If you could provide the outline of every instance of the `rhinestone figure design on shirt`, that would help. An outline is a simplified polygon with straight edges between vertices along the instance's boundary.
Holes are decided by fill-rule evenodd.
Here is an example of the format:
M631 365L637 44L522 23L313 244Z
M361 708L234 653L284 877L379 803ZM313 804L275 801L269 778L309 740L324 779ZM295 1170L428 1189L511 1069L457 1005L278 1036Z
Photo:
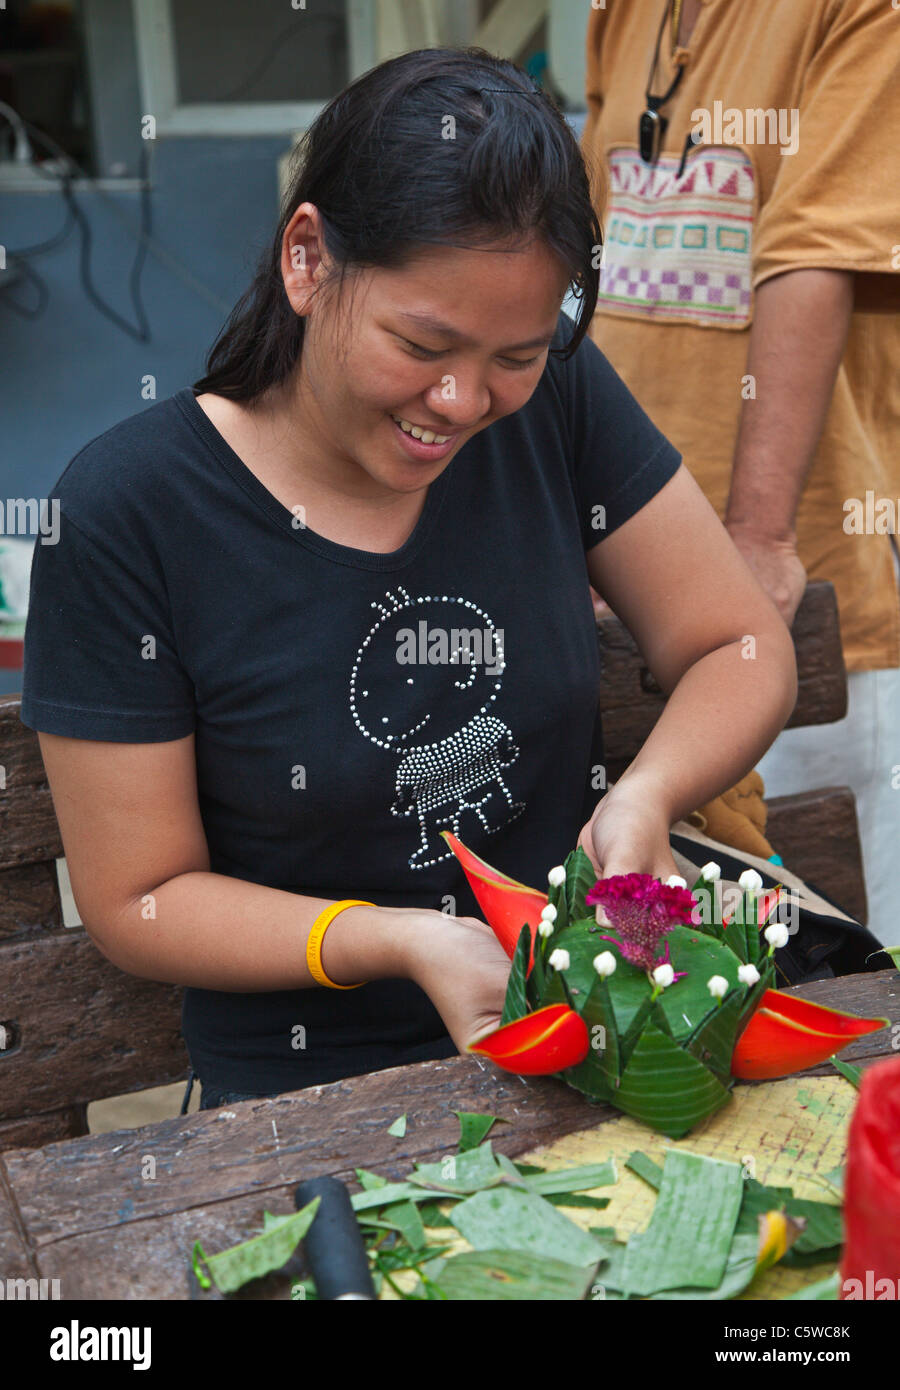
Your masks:
M514 801L503 774L521 754L507 725L490 712L499 692L505 663L502 632L475 602L444 594L413 598L400 586L371 605L379 615L358 649L350 679L350 711L357 730L377 746L399 757L391 812L418 825L419 841L407 860L411 869L424 869L451 855L440 831L447 829L464 840L476 828L492 834L522 814L526 803Z

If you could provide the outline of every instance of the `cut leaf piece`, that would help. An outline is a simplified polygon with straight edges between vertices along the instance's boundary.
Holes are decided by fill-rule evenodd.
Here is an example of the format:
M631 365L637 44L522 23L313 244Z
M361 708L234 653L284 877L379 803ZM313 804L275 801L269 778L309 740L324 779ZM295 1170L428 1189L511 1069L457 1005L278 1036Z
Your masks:
M475 1149L456 1155L449 1155L439 1162L426 1164L418 1164L408 1180L411 1185L443 1192L462 1194L472 1193L505 1181L505 1174L494 1156L490 1140L486 1140Z
M479 1114L472 1112L455 1112L460 1124L460 1134L458 1149L461 1154L479 1147L495 1123L505 1122L501 1116Z
M201 1286L208 1287L208 1282L199 1267L200 1259L204 1262L217 1288L224 1293L233 1292L251 1280L281 1268L287 1261L312 1224L322 1198L316 1197L298 1212L282 1217L273 1217L269 1213L264 1231L251 1239L213 1255L207 1256L198 1241L193 1250L193 1267Z
M859 1091L862 1073L861 1069L846 1062L836 1056L832 1056L830 1059L837 1071L842 1075Z
M626 1161L625 1166L639 1176L653 1188L658 1191L662 1181L663 1168L652 1160L644 1153L640 1151L634 1151Z
M417 1206L413 1202L407 1201L387 1206L381 1213L382 1220L399 1232L412 1251L421 1251L426 1244L424 1224Z
M766 990L757 1009L738 1040L732 1059L732 1072L735 1077L746 1080L772 1079L788 1075L829 1059L837 1050L852 1041L888 1025L889 1020L882 1018L867 1019L830 1009L779 991Z
M527 1177L523 1179L530 1190L544 1196L580 1192L598 1187L615 1184L618 1180L614 1157L604 1163L562 1170L550 1170L543 1173Z
M503 1026L469 1046L469 1052L486 1056L502 1069L522 1075L547 1075L580 1064L586 1057L590 1043L587 1028L582 1018L566 1004L553 1004Z
M523 924L531 927L532 943L542 912L548 901L547 896L499 872L466 847L450 831L441 831L442 835L462 866L472 891L488 922L509 957L513 956Z
M791 1294L787 1295L784 1301L819 1301L840 1300L840 1290L839 1271L835 1272Z
M495 1249L468 1252L446 1259L436 1277L439 1288L447 1299L454 1301L582 1301L594 1282L595 1268L574 1265L557 1260L508 1249Z
M666 1154L662 1183L649 1226L637 1242L633 1236L626 1249L622 1277L625 1292L645 1297L663 1290L690 1287L715 1290L723 1281L742 1199L743 1178L741 1166L680 1150L671 1150Z
M393 1137L405 1137L407 1126L407 1115L402 1113L388 1128L387 1133Z
M551 1204L532 1192L511 1187L506 1187L477 1193L456 1206L450 1215L451 1222L475 1249L514 1249L533 1255L557 1259L572 1265L596 1267L607 1251L604 1244L577 1225Z
M650 1296L652 1300L668 1301L693 1300L721 1301L734 1299L751 1284L757 1273L757 1242L754 1236L735 1235L728 1253L725 1270L720 1284L713 1289L690 1287L660 1291Z

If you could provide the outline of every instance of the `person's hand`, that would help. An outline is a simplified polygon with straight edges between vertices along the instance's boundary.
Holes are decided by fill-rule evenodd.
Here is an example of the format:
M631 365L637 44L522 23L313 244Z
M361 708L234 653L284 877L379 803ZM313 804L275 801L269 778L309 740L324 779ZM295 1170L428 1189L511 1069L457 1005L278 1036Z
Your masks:
M807 573L798 555L795 541L773 538L744 523L725 523L729 534L759 583L775 605L789 629L805 592Z
M647 787L620 782L610 789L580 833L578 842L596 869L598 878L631 873L648 873L665 883L670 876L680 874L670 847L668 816L659 799ZM598 923L609 925L602 908L597 906L596 915Z
M400 909L398 915L402 917L407 944L405 954L408 975L425 991L440 1014L451 1037L462 1054L470 1044L499 1026L511 963L490 927L476 918L451 916L434 910Z
M591 586L590 591L593 605L595 621L599 623L602 619L613 616L613 611L599 593Z

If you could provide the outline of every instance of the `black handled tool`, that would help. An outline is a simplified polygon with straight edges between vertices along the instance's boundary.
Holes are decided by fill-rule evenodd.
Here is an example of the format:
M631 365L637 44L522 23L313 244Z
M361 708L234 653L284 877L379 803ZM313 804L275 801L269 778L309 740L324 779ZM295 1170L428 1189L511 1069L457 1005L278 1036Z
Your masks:
M364 1243L348 1191L342 1182L330 1175L303 1181L295 1190L294 1201L298 1211L316 1197L322 1198L312 1225L302 1241L319 1300L368 1300L376 1297Z

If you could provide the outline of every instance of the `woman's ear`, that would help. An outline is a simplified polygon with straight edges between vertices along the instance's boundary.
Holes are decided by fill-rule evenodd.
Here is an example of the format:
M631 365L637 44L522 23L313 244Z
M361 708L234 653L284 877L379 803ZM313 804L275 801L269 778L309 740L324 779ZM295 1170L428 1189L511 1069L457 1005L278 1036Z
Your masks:
M285 230L282 245L281 270L287 296L295 313L302 316L308 313L309 305L318 287L317 282L324 271L323 256L324 249L320 243L320 224L318 212L314 204L305 201L298 206Z

